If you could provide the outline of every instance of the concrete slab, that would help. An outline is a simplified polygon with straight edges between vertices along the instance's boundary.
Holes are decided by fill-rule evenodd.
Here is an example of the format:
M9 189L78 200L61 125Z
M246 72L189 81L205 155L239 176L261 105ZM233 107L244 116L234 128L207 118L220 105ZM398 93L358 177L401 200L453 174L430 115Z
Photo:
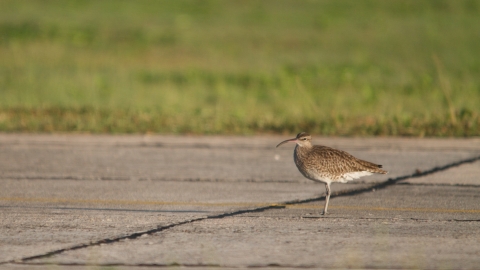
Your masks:
M340 138L318 138L315 142L346 150L359 157L383 164L390 174L367 178L348 184L334 184L333 191L345 195L332 198L329 209L332 214L326 217L320 216L324 186L302 178L292 161L293 146L274 149L275 144L291 136L227 137L161 136L117 136L0 134L0 269L40 269L114 266L119 269L161 266L184 266L190 269L210 267L237 268L256 266L265 268L334 267L384 268L405 267L442 268L436 261L471 268L477 261L468 256L478 255L478 194L475 178L480 150L480 139L456 139ZM386 236L383 222L395 224ZM309 203L284 205L285 202L299 200ZM442 177L453 179L453 186L446 185ZM387 179L403 179L395 186ZM465 239L465 231L470 231L472 238ZM462 248L462 243L470 246L469 251ZM379 185L374 193L371 186L375 184ZM388 264L383 258L393 258ZM444 256L435 258L435 252ZM469 184L463 188L456 184ZM362 242L367 247L361 250ZM427 174L419 177L418 172Z
M0 177L4 179L44 179L105 180L142 180L249 181L278 181L309 182L297 170L293 162L293 145L275 148L276 144L288 136L262 137L207 137L161 136L112 136L22 135L12 135L0 134ZM313 142L339 148L350 152L360 158L383 164L385 169L391 172L387 176L391 178L414 173L418 170L423 171L459 160L477 156L480 152L480 139L465 140L439 139L417 141L410 139L371 138L367 139L356 138L352 139L340 138L318 138ZM368 182L386 180L384 175L363 178Z

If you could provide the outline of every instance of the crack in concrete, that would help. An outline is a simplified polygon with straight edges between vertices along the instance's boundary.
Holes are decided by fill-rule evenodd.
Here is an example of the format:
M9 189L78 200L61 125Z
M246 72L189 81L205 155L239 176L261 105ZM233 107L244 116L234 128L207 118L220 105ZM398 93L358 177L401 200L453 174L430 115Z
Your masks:
M285 264L285 265L273 263L265 264L255 264L242 266L234 265L208 264L196 264L174 263L167 264L155 263L126 264L118 263L101 263L97 264L87 263L58 263L56 264L40 262L37 263L33 262L21 262L13 264L18 265L45 266L47 265L50 266L54 265L57 266L70 266L111 267L117 267L121 266L132 267L156 267L154 268L163 267L176 267L215 268L252 268L256 269L267 268L269 269L274 268L285 268L306 269L317 268L317 265L297 265Z
M222 218L238 215L245 213L249 213L260 212L271 209L283 208L286 206L271 205L252 209L245 209L209 216L193 219L188 220L159 227L152 229L118 237L112 238L103 239L89 243L85 243L66 248L60 249L37 255L26 257L20 259L16 259L4 262L0 262L0 265L10 263L14 264L18 264L25 263L37 259L46 258L66 252L90 247L94 246L98 246L104 244L109 244L118 242L122 240L128 239L132 240L140 237L144 235L149 235L157 233L168 229L186 224L190 224L195 222L209 219Z
M480 188L480 183L478 184L457 184L439 183L411 183L404 182L400 183L396 183L399 185L410 186L421 186L440 187L457 187L476 188Z
M113 238L102 239L94 242L80 244L70 247L54 250L46 253L3 262L0 262L0 265L7 264L34 264L27 262L37 259L47 258L56 255L66 252L105 244L110 244L118 242L125 239L135 239L147 234L147 235L156 233L167 230L171 228L179 226L209 219L218 219L240 215L246 213L262 212L268 210L285 208L289 205L300 204L326 200L323 195L318 197L301 200L296 200L250 209L243 209L210 216L187 220L180 222L171 224L153 229ZM440 166L421 172L398 177L394 178L390 178L383 182L375 184L365 188L353 189L332 193L332 196L353 196L379 189L384 189L398 182L408 179L421 177L443 171L465 164L475 162L480 159L480 156L470 158ZM267 265L264 267L288 267L277 265ZM206 265L204 267L224 267L226 266ZM252 268L260 268L265 266L248 266ZM129 266L125 264L118 264L117 266ZM309 266L300 268L311 268ZM181 264L180 266L188 266Z

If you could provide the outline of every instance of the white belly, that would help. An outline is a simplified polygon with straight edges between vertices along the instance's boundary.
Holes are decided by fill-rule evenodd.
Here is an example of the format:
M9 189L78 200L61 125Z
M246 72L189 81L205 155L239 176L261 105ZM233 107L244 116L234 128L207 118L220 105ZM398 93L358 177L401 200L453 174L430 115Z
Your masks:
M373 174L373 173L366 171L362 171L345 173L339 176L330 175L327 173L321 173L315 170L304 170L306 171L299 170L305 177L311 180L326 183L338 182L345 183L352 180L357 179L361 177Z

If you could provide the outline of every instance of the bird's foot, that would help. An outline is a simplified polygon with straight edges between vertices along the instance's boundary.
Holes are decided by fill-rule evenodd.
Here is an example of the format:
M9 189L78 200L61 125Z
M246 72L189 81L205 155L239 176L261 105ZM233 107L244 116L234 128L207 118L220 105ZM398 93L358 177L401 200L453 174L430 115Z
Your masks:
M323 210L322 215L325 215L329 212L324 211Z

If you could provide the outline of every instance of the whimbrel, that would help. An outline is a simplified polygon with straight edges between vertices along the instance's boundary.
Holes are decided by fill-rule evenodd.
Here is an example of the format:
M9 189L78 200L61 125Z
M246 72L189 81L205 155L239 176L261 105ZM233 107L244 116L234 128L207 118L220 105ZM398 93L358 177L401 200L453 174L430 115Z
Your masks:
M327 210L331 191L330 186L332 182L338 182L345 183L351 180L375 173L384 174L388 172L381 169L382 165L375 164L364 160L359 159L344 151L324 146L311 144L311 136L307 133L301 131L295 138L286 140L278 144L276 148L287 142L295 142L296 146L294 152L294 161L299 171L307 178L314 181L324 183L326 190L326 199L323 214L327 214Z

